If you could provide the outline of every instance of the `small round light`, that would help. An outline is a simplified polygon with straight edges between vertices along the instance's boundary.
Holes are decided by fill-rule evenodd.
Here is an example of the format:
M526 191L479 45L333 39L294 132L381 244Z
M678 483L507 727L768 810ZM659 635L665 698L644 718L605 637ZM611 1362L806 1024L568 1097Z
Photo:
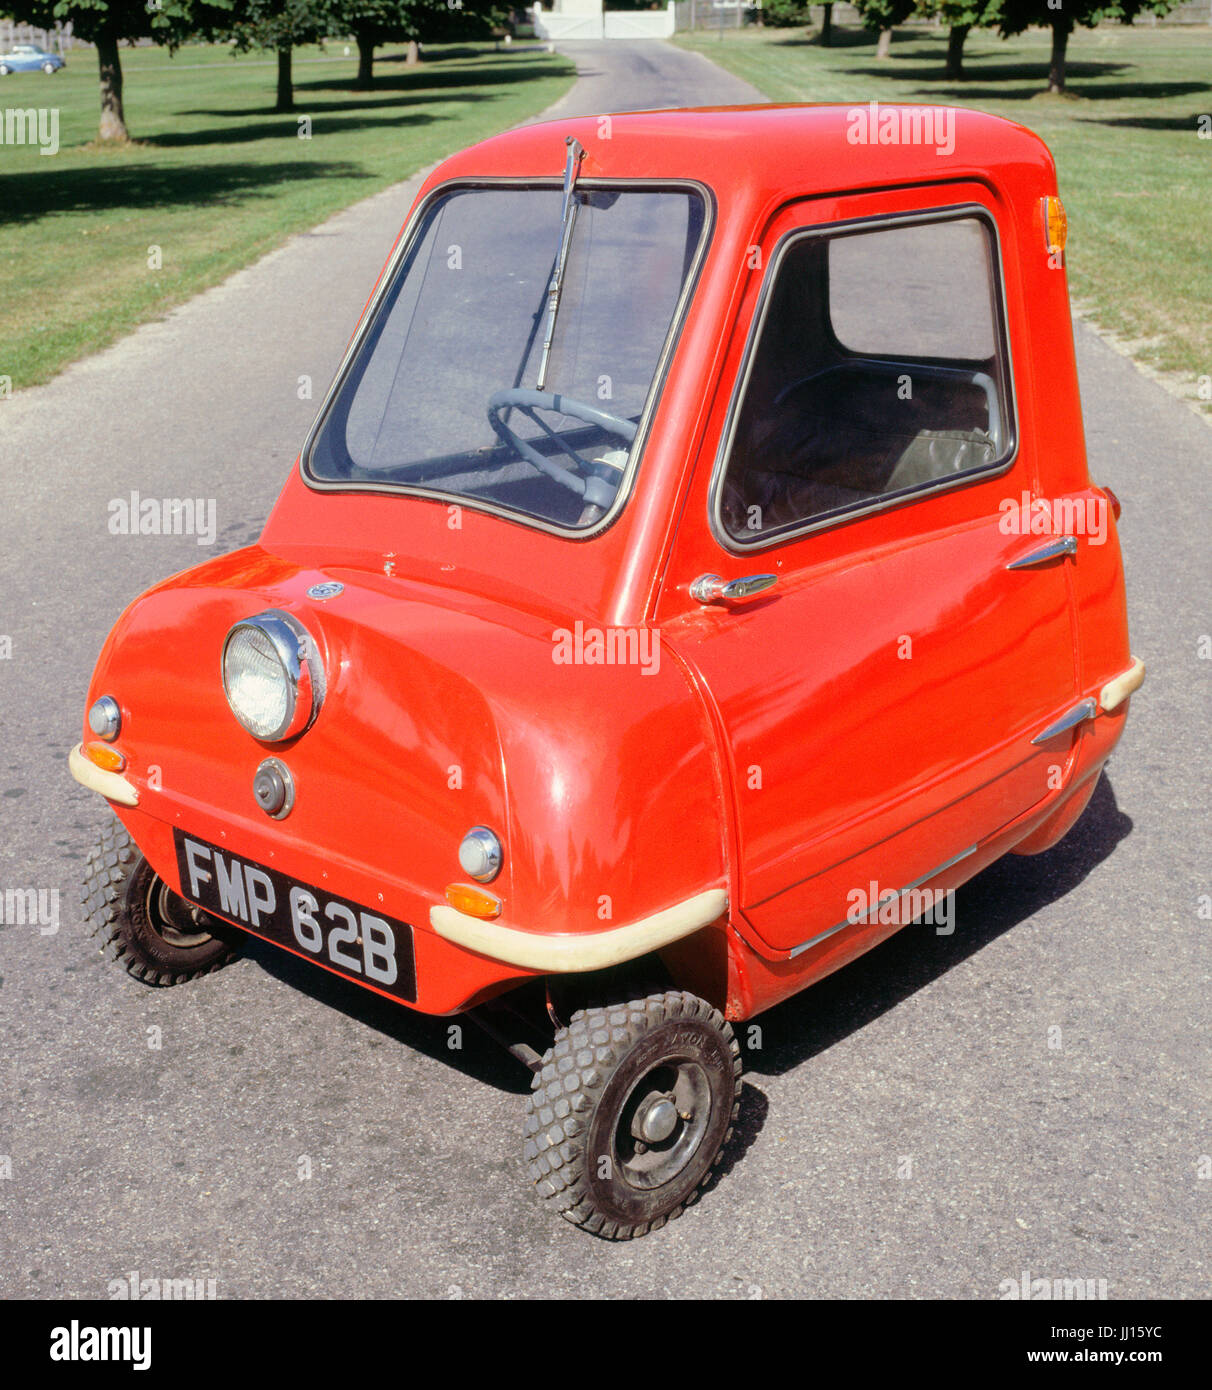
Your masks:
M293 778L288 767L277 758L267 758L259 765L254 778L253 792L254 798L265 813L276 819L284 819L293 807L295 794Z
M289 614L274 609L234 625L226 637L222 658L222 680L227 700L236 718L247 731L260 740L273 743L291 739L307 729L320 709L324 692L324 671L314 642L305 628Z
M478 826L472 828L465 836L460 846L458 856L460 865L466 874L481 882L491 882L498 874L502 866L503 850L497 837L488 827Z
M118 703L113 697L106 695L97 699L89 710L87 720L90 730L99 737L107 741L113 741L117 737L121 727L121 713Z

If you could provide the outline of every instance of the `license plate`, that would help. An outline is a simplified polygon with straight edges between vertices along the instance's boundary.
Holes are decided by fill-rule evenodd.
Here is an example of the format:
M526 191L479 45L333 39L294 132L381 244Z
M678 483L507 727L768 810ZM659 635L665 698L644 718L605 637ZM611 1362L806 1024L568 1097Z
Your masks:
M413 1003L416 993L411 926L327 892L295 881L278 872L174 828L174 839L183 896L203 909L323 964L338 972Z

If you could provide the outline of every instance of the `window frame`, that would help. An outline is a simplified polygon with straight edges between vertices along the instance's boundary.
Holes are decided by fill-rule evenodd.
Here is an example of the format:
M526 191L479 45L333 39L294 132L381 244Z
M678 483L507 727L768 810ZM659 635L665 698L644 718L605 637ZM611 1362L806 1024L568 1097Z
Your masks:
M991 210L978 201L908 212L870 215L788 229L778 240L768 264L747 336L742 363L735 382L715 459L708 496L709 527L715 540L727 553L746 555L811 534L1006 473L1017 460L1020 444L1014 366L1007 322L1005 274L999 230ZM988 464L875 497L870 501L829 510L765 533L756 533L753 542L740 541L725 528L722 513L723 490L741 412L773 298L773 291L788 251L803 240L892 229L897 227L956 221L976 217L987 229L993 261L991 281L995 347L1004 365L1005 400L1001 402L1005 435L1002 453ZM882 360L855 353L836 340L830 315L826 326L834 345L854 359Z
M577 178L576 189L654 192L679 191L700 197L703 217L698 244L675 307L638 423L629 463L609 510L592 526L581 528L564 526L490 501L402 483L388 483L320 478L311 471L310 462L315 441L328 419L367 337L376 323L384 301L416 248L434 204L455 192L486 189L534 189L563 191L562 177L497 176L480 178L463 176L435 185L413 212L365 310L303 443L297 466L303 483L317 493L375 494L420 499L482 512L512 523L579 542L595 538L615 522L629 503L647 446L650 427L662 399L671 367L715 232L717 205L713 190L706 184L691 178Z

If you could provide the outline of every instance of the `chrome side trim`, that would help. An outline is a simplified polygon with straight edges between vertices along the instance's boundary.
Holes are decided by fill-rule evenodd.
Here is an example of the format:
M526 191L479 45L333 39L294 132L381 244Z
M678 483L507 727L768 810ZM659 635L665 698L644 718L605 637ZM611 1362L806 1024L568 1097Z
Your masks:
M907 894L959 862L975 853L978 847L976 843L952 857L900 890L893 899L885 897L869 908L867 912L860 917L853 920L848 916L840 922L791 950L789 958L794 958L822 942L846 927L860 924L891 901L899 901Z
M1016 570L1035 566L1061 556L1074 556L1077 551L1077 542L1074 536L1064 536L1006 565L1007 570Z
M84 755L81 744L77 744L69 753L69 769L72 775L80 784L118 804L132 807L138 805L139 797L136 788L125 778L116 772L104 770L96 766Z
M596 970L631 960L683 938L718 919L728 906L724 889L713 889L635 922L601 932L557 934L521 930L461 913L447 905L436 905L430 908L430 924L438 935L463 948L517 967L548 973L566 973Z
M1042 744L1096 715L1098 708L1098 703L1094 697L1087 697L1074 706L1032 739L1032 745Z

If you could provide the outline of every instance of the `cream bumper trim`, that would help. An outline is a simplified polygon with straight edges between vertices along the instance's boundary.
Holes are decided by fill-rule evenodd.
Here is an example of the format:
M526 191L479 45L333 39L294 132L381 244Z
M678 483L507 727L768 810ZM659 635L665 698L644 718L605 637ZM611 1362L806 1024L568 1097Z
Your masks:
M717 919L727 908L727 896L723 889L710 890L639 921L605 931L579 934L550 935L520 930L464 914L445 904L430 908L430 924L440 936L464 948L514 966L550 973L588 971L608 967L640 956L681 939Z
M1131 666L1124 672L1110 681L1102 688L1099 698L1101 709L1105 712L1113 711L1141 686L1145 678L1146 670L1144 662L1135 657Z
M137 789L120 774L99 768L84 755L81 744L77 744L69 753L69 766L72 776L85 787L100 794L115 803L127 806L137 806L139 799Z

